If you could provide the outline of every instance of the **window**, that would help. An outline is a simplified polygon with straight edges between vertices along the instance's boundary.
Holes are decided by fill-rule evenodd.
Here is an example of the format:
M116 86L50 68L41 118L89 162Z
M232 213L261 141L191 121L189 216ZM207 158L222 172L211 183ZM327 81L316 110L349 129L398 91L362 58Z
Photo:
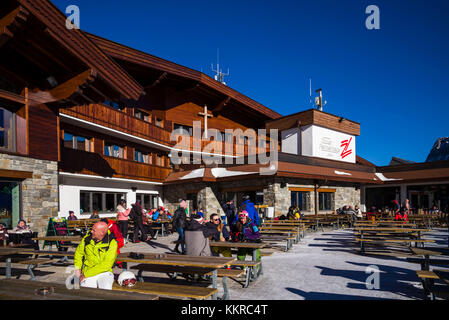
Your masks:
M84 214L93 213L94 210L96 210L100 213L114 213L116 210L116 208L120 201L122 199L126 200L126 194L124 193L103 192L99 191L80 191L80 213L86 213Z
M20 201L21 197L20 184L19 182L0 180L0 223L2 223L9 229L15 228L20 218Z
M15 113L4 108L0 107L0 150L4 150L13 152L26 153L26 119Z
M136 149L135 152L135 158L134 160L138 162L150 164L152 163L151 159L151 155L148 153L142 152Z
M178 130L181 129L187 131L190 136L193 136L193 128L189 126L178 124L175 123L174 126L174 130Z
M264 200L263 193L264 192L256 192L255 201L254 205L255 204L258 205L262 205Z
M91 139L80 136L76 136L70 133L66 132L64 132L64 138L63 136L64 143L64 147L74 149L91 152L93 152L93 140Z
M141 203L142 207L149 211L149 210L153 209L157 209L158 205L158 195L156 194L138 194L140 193L136 194L136 200L139 200Z
M116 144L105 143L104 151L104 155L119 158L124 158L124 149L122 146L114 145Z
M310 192L296 191L292 191L291 194L291 205L293 206L297 206L303 211L310 211Z
M134 114L134 116L140 119L145 121L150 122L150 114L147 113L140 110L135 109Z
M332 192L320 192L318 193L319 197L319 210L324 211L329 211L334 210L334 193Z
M163 120L159 118L155 118L155 125L159 127L163 127Z
M156 165L159 166L164 166L163 160L164 160L162 155L157 154L156 157Z

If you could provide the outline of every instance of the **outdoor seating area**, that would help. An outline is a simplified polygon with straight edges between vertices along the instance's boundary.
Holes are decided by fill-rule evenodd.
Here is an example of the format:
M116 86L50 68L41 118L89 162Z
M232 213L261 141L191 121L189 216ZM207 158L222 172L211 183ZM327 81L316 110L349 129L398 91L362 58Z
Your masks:
M446 299L449 295L448 276L449 260L445 258L449 253L447 241L445 246L438 245L437 241L430 236L436 230L447 229L447 224L439 224L437 219L428 218L434 228L426 228L430 224L418 219L403 221L395 221L391 219L368 220L364 219L355 221L351 229L346 217L327 215L325 216L307 216L299 220L285 220L263 219L259 228L261 242L250 243L211 241L209 246L229 249L233 257L203 256L192 256L175 254L169 246L177 243L176 234L167 233L155 240L135 244L131 243L122 248L122 253L117 256L116 260L126 264L126 270L135 273L137 281L133 287L122 287L115 281L111 292L102 298L114 299L127 296L131 299L163 299L228 300L243 295L242 290L248 292L264 286L271 281L272 262L300 254L307 258L307 253L311 241L319 240L324 234L335 234L334 243L343 234L352 233L352 240L348 239L347 248L353 247L352 256L373 257L386 263L392 258L407 262L418 267L410 281L418 280L421 284L423 299ZM98 221L89 219L85 221L71 221L67 223L69 230L81 229L78 235L54 236L39 236L32 239L39 242L40 251L23 244L16 244L0 247L0 258L5 266L4 278L0 275L0 287L9 284L22 289L3 298L19 297L30 297L34 289L50 288L57 293L50 296L55 299L93 299L90 289L83 288L79 291L67 291L62 280L56 281L56 274L61 273L61 269L71 265L74 258L74 251L85 233ZM239 248L251 249L250 258L243 261L235 259ZM49 273L54 275L45 277L48 281L42 282L42 274ZM114 271L116 276L122 271L115 266ZM47 295L43 294L35 297L39 299L46 299ZM25 282L33 283L32 287L26 288ZM131 234L134 226L130 226Z

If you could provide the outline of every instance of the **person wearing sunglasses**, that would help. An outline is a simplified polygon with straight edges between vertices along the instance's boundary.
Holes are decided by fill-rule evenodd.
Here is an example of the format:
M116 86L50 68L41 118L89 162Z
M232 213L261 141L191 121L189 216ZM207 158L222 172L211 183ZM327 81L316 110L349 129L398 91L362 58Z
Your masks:
M224 242L229 240L230 236L229 232L222 222L218 214L212 214L210 217L210 222L206 223L210 229L211 228L217 228L218 232L213 235L211 240L216 241L220 241ZM211 252L212 250L213 255L219 256L221 254L225 257L232 257L231 249L230 248L220 247L211 247ZM227 269L230 269L230 266L228 264Z

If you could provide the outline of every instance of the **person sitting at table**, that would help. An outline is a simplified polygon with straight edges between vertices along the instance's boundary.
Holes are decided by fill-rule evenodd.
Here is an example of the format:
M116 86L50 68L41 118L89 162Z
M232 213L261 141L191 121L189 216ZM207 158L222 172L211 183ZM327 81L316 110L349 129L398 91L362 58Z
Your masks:
M209 237L215 236L218 232L218 226L214 224L204 224L204 218L197 214L191 216L191 220L187 225L184 232L185 246L186 254L193 256L211 256L212 254L210 247L210 241Z
M25 220L21 219L18 223L16 229L14 229L15 234L16 233L31 232L31 228L27 225Z
M367 220L370 220L375 221L376 213L376 209L373 205L367 212L366 214Z
M156 215L154 214L153 213L152 219L155 223L156 225L160 225L163 230L164 234L168 232L168 223L166 222L162 222L162 220L168 220L170 219L167 213L168 212L164 207L160 206L157 211Z
M105 222L101 221L94 224L91 231L82 239L75 252L74 258L75 272L76 276L80 278L80 286L84 287L97 288L111 290L114 282L114 275L112 272L112 268L117 257L118 244L113 233L108 228L108 226Z
M404 206L402 207L401 207L399 212L396 214L395 219L397 221L405 221L403 222L407 221L407 210Z
M24 243L29 245L38 250L38 242L33 241L32 239L32 235L33 233L30 227L27 225L25 220L21 219L18 223L16 228L11 232L18 234L22 234L19 239L20 239L20 243Z
M398 204L398 200L392 200L393 205L392 206L393 215L395 216L399 213L401 208L400 207L399 202Z
M298 207L294 206L290 206L288 211L287 216L288 220L299 220L301 217L301 215L299 211Z
M75 215L74 211L69 211L69 215L67 219L69 221L74 221L79 219L75 216Z
M232 240L235 242L260 242L260 236L258 228L252 220L248 215L247 211L243 211L238 214L239 219L235 226L235 231L232 236ZM254 249L246 248L239 248L237 254L237 260L245 261L246 255L251 255ZM256 251L256 257L257 261L260 261L261 257L259 248Z
M89 219L100 219L100 217L97 210L94 210L92 214Z
M355 214L358 220L362 219L363 217L362 212L358 205L356 205L355 208L355 213L357 214Z
M2 245L6 244L7 241L9 236L5 225L1 223L0 226L0 245Z
M218 232L211 236L211 240L224 242L230 240L230 234L229 232L222 222L218 214L212 214L210 217L210 222L205 223L212 229L215 227L218 229ZM230 248L220 247L212 247L211 249L213 255L217 255L221 254L225 257L232 257L231 249ZM228 268L226 269L230 269L230 265L226 267Z
M146 238L146 241L152 240L156 240L157 238L156 233L152 227L152 218L154 215L154 213L152 214L148 212L146 212L142 214L142 223L144 230ZM146 236L149 232L150 236Z

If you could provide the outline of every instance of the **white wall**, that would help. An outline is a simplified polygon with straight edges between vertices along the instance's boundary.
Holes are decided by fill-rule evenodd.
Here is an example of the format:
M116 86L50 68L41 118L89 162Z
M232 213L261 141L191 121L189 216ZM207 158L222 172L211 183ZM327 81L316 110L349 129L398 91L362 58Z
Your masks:
M109 179L103 179L101 178L95 179L63 176L59 175L59 208L58 217L68 217L68 213L70 210L75 212L75 215L79 218L89 218L90 214L80 214L80 191L98 191L109 192L126 193L127 205L129 208L136 200L136 193L156 194L159 195L159 203L161 203L162 188L158 185L142 184L137 181L134 183L128 183L117 181L112 181ZM117 213L103 214L100 213L100 217L115 217ZM137 188L136 191L132 191L132 187Z
M333 160L354 163L356 162L356 137L345 133L314 125L310 125L302 129L302 155L306 156L317 157ZM341 145L344 140L350 141L350 143L346 150L351 152L347 155L345 157L343 153L345 147Z
M300 128L290 128L292 129L285 130L281 132L282 141L281 146L281 151L285 153L287 153L299 155L301 151L301 132Z

